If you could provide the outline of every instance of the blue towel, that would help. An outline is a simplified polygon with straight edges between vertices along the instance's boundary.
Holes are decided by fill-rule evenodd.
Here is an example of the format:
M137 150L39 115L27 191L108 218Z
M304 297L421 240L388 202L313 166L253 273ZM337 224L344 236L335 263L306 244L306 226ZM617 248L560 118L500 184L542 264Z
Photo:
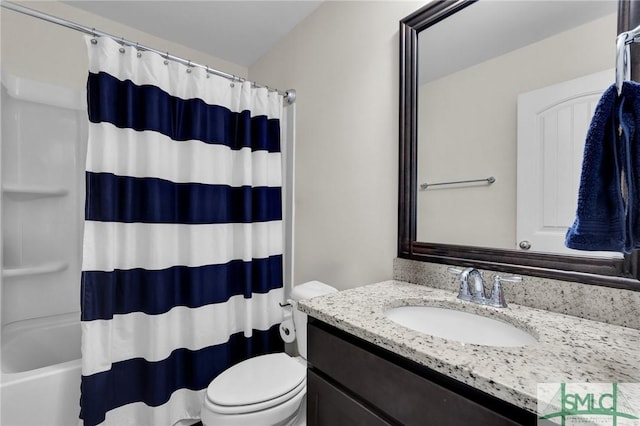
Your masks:
M618 96L615 84L608 88L602 96L597 106L587 134L578 199L576 218L566 235L565 245L572 249L596 251L613 251L629 253L640 246L640 144L640 138L636 131L640 125L640 83L628 81L623 84L622 94Z

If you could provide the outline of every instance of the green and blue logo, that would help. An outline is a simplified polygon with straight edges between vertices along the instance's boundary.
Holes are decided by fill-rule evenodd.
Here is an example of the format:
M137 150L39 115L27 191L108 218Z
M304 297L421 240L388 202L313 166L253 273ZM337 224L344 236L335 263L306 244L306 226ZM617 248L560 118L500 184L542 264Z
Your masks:
M538 389L539 424L552 422L563 426L587 424L609 426L640 425L640 407L638 407L638 384L622 384L627 386L620 386L616 383L607 384L597 383L589 383L573 384L562 383L558 384L539 384ZM544 393L545 397L541 397Z

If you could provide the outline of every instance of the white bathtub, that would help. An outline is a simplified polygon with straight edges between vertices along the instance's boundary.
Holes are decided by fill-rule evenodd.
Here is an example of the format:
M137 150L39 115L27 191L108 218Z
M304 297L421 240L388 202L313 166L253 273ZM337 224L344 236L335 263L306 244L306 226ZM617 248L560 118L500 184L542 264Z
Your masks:
M80 313L72 313L28 320L18 321L4 326L2 330L1 362L2 366L0 389L1 399L1 426L68 426L78 424L80 389Z

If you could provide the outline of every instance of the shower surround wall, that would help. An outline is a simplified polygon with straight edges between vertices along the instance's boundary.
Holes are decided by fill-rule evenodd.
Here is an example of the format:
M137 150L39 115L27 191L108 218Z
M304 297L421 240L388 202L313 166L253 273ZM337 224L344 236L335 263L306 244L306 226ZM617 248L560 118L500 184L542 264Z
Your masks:
M87 121L81 92L27 80L3 74L2 83L2 229L3 252L2 275L2 325L24 320L79 311L79 292L84 193L84 165L86 145Z
M43 83L3 73L1 78L2 136L0 145L2 162L1 182L2 192L2 242L1 377L2 415L0 423L11 425L63 425L77 423L80 377L80 323L79 302L84 193L84 165L86 154L87 123L85 95L81 91ZM33 399L43 401L37 410L30 410Z

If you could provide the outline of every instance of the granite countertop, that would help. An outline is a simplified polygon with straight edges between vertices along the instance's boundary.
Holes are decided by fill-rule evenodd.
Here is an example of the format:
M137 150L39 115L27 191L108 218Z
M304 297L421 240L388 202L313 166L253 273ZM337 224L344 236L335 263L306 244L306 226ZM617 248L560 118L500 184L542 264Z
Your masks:
M607 324L514 304L502 309L479 305L458 300L453 292L397 281L386 281L298 302L300 310L315 318L494 396L535 413L537 406L537 383L640 383L640 330ZM537 338L537 343L521 347L492 347L456 342L420 333L399 325L384 316L385 309L404 305L424 305L440 307L450 307L503 320L529 332Z

